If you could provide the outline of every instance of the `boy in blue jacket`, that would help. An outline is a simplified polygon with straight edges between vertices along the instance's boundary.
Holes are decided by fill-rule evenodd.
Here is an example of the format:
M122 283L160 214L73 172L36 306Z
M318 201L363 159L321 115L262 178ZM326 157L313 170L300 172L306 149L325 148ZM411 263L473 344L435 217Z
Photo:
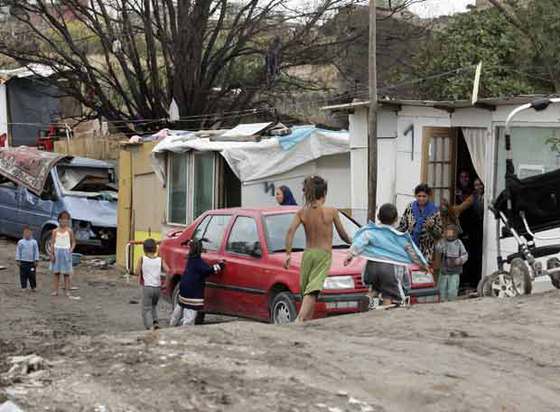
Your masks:
M16 260L20 270L20 280L22 289L27 289L27 285L29 281L30 290L35 292L36 286L36 274L37 264L39 260L39 250L37 242L33 237L31 229L26 225L23 230L23 238L18 241L16 251Z
M182 326L194 325L199 311L203 310L206 278L211 275L220 272L224 267L224 263L219 263L212 266L208 265L202 258L203 246L202 244L203 240L192 240L190 243L190 249L185 270L181 278L180 285L180 289L177 306L175 307L170 320L170 326L177 326L182 318Z
M370 292L376 292L382 295L384 305L403 304L410 284L407 274L407 264L417 264L427 270L427 261L413 241L408 233L402 233L393 228L399 216L396 207L391 204L385 204L380 207L378 214L379 226L371 222L359 230L354 237L352 245L344 264L349 265L353 258L359 255L368 260L363 276L364 284L370 285ZM369 296L373 298L373 293Z

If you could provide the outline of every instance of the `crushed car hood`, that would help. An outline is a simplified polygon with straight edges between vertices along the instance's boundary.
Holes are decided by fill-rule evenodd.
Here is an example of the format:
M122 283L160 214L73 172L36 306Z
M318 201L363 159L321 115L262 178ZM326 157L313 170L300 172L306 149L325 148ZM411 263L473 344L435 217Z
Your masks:
M117 202L77 196L71 196L69 195L64 197L64 201L67 209L70 213L73 219L91 222L92 226L101 227L117 227Z
M0 149L0 174L3 178L25 187L34 194L40 196L44 189L45 184L52 168L59 162L65 159L71 159L71 157L55 153L42 151L32 148L23 146L15 148L8 148Z

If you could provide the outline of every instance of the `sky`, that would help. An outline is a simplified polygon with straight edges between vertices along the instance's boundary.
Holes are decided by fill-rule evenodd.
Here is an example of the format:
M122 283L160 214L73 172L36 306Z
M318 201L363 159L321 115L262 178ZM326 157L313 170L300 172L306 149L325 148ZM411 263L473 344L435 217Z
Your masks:
M423 3L415 4L410 7L410 10L422 17L434 17L451 14L458 12L465 11L467 5L475 3L475 0L425 0Z

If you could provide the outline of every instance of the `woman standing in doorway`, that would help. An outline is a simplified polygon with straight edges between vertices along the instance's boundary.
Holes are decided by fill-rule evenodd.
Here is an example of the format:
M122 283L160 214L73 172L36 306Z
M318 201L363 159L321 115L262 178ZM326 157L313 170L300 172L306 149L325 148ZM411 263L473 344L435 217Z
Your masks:
M474 189L473 188L473 184L471 180L471 175L469 171L465 170L460 170L458 182L455 193L455 204L459 205L466 201L472 194Z
M280 186L276 191L275 196L277 203L281 206L297 206L297 203L289 187L285 186Z
M465 229L468 234L468 241L470 258L465 268L465 274L463 284L468 288L476 288L481 278L482 272L482 267L484 220L484 185L479 178L474 180L474 191L472 197L472 203L470 223Z
M415 243L430 263L432 261L435 245L442 233L442 221L436 205L429 200L431 193L430 187L426 184L421 184L416 187L414 192L416 199L406 209L400 221L399 230L402 232L408 232Z
M473 203L473 209L476 216L477 224L482 224L484 216L484 185L478 177L474 182Z

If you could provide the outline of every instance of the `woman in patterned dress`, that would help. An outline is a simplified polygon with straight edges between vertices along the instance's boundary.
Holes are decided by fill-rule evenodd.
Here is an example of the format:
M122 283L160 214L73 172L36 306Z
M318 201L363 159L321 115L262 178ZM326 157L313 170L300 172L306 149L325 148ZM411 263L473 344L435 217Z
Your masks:
M415 189L415 194L416 200L407 207L401 219L398 230L410 233L413 240L427 259L431 264L436 242L441 236L443 228L442 220L440 214L436 205L429 200L431 193L430 187L426 184L420 184Z

